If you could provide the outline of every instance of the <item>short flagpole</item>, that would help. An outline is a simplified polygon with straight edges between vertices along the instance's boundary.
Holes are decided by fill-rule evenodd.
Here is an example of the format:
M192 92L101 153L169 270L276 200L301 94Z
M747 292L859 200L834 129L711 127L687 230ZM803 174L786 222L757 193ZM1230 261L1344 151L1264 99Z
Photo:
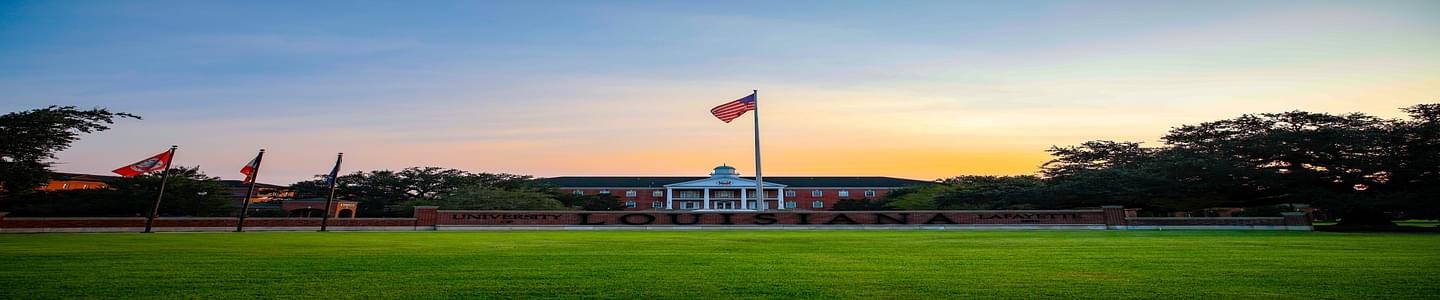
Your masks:
M753 116L754 118L754 140L755 154L756 176L757 204L757 210L764 211L768 208L765 200L765 193L763 189L763 178L761 168L760 137L759 136L759 119L758 110L759 112L758 90L753 90L754 102L755 107ZM777 203L777 211L781 205Z
M256 186L265 151L264 149L260 149L255 160L255 164L254 168L249 176L251 180L246 192L242 205L235 232L243 232L244 222L248 214L248 209L250 205L250 200L254 193Z
M168 158L165 162L165 166L162 175L162 179L157 197L152 206L152 208L146 220L145 228L143 233L152 233L153 223L158 213L158 211L163 199L163 195L170 173L171 165L175 158L175 153L178 147L177 145L172 145L167 156Z
M343 157L343 153L339 153L338 152L334 175L330 179L329 190L322 220L320 231L322 232L327 231L328 220L331 212L331 207L335 197L336 187L338 183L338 178L340 175L338 171Z

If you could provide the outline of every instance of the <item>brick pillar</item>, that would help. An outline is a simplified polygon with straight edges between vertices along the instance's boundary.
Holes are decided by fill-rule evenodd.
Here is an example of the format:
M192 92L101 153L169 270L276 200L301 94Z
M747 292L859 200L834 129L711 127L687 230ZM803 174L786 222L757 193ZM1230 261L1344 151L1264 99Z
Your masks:
M1313 229L1310 216L1304 212L1282 212L1285 226L1290 227L1302 227L1306 230Z
M438 206L414 206L414 216L416 220L416 227L430 227L431 230L437 224L438 214Z
M1123 207L1124 206L1114 205L1101 206L1104 213L1105 223L1108 229L1119 229L1126 224L1125 218L1127 213Z

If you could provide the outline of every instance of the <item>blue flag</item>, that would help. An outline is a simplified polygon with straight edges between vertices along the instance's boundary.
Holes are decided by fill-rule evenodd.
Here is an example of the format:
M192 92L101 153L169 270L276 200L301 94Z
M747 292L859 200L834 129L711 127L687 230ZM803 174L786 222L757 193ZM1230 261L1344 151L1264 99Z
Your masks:
M326 177L327 185L334 186L340 170L343 154L341 155L337 155L337 160L335 165L330 173Z

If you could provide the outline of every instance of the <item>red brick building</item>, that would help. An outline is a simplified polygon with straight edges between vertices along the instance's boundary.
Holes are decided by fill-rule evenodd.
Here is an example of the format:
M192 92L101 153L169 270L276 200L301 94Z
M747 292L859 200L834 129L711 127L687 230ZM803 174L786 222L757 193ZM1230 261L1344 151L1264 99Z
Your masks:
M754 177L740 177L735 168L727 166L715 167L709 177L628 177L606 176L566 176L541 179L547 183L555 186L562 192L584 195L609 194L625 204L627 210L752 210L757 208L756 185ZM862 176L766 176L764 180L765 197L762 201L767 209L775 209L778 203L784 203L782 210L831 210L840 199L879 200L892 190L908 187L934 184L934 182L890 177Z
M57 191L87 189L101 189L108 188L111 183L119 180L122 178L117 176L65 173L56 172L51 174L50 178L46 185L37 188L37 190L44 191Z
M252 203L263 203L295 198L295 193L289 187L271 184L261 183L257 183L253 192L249 200ZM246 193L250 186L249 183L239 180L220 180L219 182L224 188L224 193L229 197L237 199L245 198Z

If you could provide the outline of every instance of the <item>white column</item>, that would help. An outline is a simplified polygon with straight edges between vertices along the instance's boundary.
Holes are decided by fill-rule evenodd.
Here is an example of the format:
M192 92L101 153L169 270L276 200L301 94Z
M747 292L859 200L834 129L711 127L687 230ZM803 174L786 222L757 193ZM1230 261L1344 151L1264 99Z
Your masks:
M741 209L748 209L748 203L746 199L747 199L746 190L742 188L742 189L739 190L740 194Z
M669 210L673 208L672 206L673 198L673 190L667 186L666 191L666 209Z
M711 209L710 202L710 189L708 188L704 188L703 191L704 194L703 197L702 209Z
M784 195L783 187L779 188L777 188L777 197L780 207L779 209L783 209L785 208Z

